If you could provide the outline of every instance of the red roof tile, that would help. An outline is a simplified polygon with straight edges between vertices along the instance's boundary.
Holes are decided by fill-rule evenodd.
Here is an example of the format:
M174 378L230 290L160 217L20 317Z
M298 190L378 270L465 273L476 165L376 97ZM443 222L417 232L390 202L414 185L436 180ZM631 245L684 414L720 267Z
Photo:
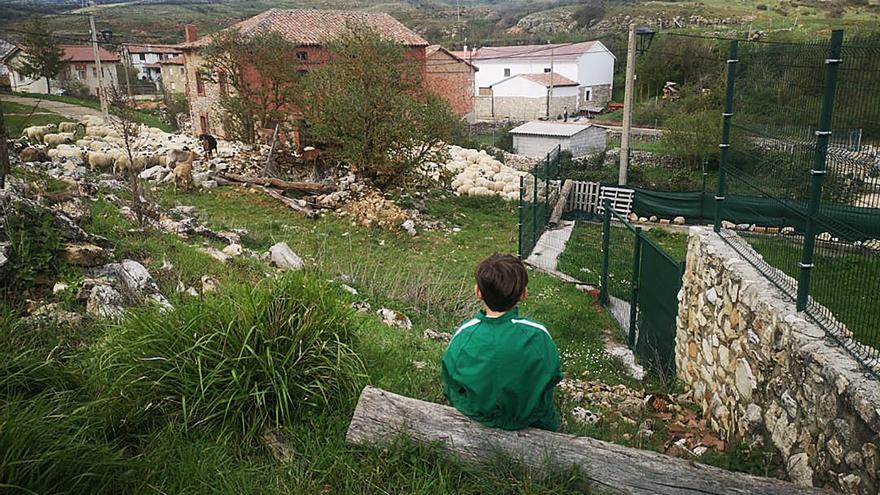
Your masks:
M327 43L340 35L353 23L362 23L374 29L380 34L405 46L427 46L428 42L388 14L384 13L336 10L297 10L272 9L235 24L227 29L236 29L246 36L267 31L280 33L289 41L301 46L319 46ZM207 36L191 43L185 43L179 46L186 48L197 48L210 42L211 37Z
M79 62L94 63L95 59L93 49L91 45L58 45L63 51L62 59L66 62ZM101 47L98 50L101 61L110 63L119 61L120 57L116 54L109 51Z
M558 44L530 45L493 47L482 47L473 54L473 60L478 62L482 59L511 58L549 58L552 56L558 59L576 59L581 55L591 50L597 42L595 41L586 41L588 42Z
M557 73L533 73L531 74L520 74L514 77L521 77L528 80L542 85L546 87L550 87L551 81L551 75L552 77L552 83L554 87L571 86L578 86L579 83Z

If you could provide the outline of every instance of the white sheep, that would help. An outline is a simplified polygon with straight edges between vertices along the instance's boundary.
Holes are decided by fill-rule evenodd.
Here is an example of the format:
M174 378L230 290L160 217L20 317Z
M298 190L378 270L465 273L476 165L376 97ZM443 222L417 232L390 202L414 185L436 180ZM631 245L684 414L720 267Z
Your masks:
M57 126L54 123L42 126L31 126L23 129L21 137L25 138L32 143L42 143L45 135L55 130Z
M112 169L116 159L116 155L103 151L91 151L88 155L88 160L89 168L93 171L106 171Z
M76 133L80 127L80 126L85 127L83 124L76 122L63 122L58 124L58 128L59 132L69 132Z
M45 145L52 146L57 146L63 144L73 144L75 141L75 137L74 133L66 132L60 133L48 133L43 136L43 141Z

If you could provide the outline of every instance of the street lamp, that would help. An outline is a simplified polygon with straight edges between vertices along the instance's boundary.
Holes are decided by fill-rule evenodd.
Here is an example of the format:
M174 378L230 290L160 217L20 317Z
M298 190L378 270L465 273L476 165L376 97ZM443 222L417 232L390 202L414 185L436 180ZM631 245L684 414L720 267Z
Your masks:
M641 27L636 29L637 41L638 46L637 50L640 55L645 53L649 49L654 37L655 33L650 27Z
M103 43L109 43L112 41L113 35L112 30L108 29L104 29L100 31L100 35Z

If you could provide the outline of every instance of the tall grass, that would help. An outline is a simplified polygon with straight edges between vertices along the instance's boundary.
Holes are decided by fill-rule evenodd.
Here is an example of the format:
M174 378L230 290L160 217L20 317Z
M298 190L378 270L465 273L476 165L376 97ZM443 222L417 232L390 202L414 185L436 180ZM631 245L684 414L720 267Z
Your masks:
M235 287L225 290L222 295L187 304L167 313L145 311L135 312L110 329L97 347L96 369L109 385L108 395L112 400L121 400L126 410L126 421L132 424L158 414L169 420L175 419L190 427L218 421L229 422L250 438L268 425L291 423L301 414L354 400L360 387L364 367L350 346L354 331L351 310L343 305L329 286L299 274L289 274L275 281L268 280L254 287Z

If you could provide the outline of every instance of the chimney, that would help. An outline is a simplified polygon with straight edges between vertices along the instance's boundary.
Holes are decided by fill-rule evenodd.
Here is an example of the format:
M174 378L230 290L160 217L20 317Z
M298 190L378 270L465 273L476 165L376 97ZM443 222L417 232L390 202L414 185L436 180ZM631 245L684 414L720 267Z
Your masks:
M187 24L185 27L185 42L189 43L197 40L198 38L197 29L195 25L191 24Z

